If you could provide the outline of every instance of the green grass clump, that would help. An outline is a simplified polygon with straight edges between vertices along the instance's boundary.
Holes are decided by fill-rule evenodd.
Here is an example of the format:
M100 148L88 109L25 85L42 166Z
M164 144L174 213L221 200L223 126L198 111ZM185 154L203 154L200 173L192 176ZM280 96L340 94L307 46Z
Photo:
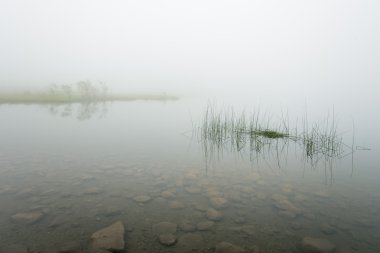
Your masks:
M314 124L310 128L306 117L305 117L302 131L298 131L297 126L290 131L289 120L284 118L282 119L280 124L273 124L267 114L262 115L259 111L253 112L250 116L243 113L237 114L231 109L216 110L212 105L207 106L202 123L199 128L200 140L203 144L206 156L212 156L213 153L220 153L227 145L229 150L240 151L248 151L252 153L260 154L271 147L279 148L279 143L286 145L291 142L301 145L304 152L304 157L309 161L314 162L322 159L330 162L333 158L340 157L345 153L343 140L337 131L337 127L333 113L332 118L328 117L323 124Z
M254 131L254 134L268 138L272 139L276 139L289 137L289 134L276 131L270 130L264 130L260 131Z

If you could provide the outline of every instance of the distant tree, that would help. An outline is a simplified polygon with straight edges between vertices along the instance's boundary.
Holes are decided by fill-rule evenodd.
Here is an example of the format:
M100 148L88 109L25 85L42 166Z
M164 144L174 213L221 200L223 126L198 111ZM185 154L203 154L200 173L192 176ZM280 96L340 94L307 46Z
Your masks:
M50 85L49 88L49 94L52 95L57 95L59 92L59 88L57 84L54 83Z
M61 85L61 89L63 93L64 94L68 97L71 98L72 96L73 89L71 85Z

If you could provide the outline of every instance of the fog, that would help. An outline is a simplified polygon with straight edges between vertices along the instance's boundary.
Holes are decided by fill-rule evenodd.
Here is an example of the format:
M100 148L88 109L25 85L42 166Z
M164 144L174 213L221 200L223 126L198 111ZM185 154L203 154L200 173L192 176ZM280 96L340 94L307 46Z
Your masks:
M0 0L0 252L211 252L349 252L374 253L380 248L380 156L380 116L380 0L115 0Z
M53 83L74 83L81 80L103 81L114 90L137 92L168 92L181 95L206 93L213 94L250 93L269 95L273 93L285 96L343 92L360 96L373 96L379 82L380 36L378 29L380 22L380 2L375 0L353 1L179 1L170 0L162 1L99 1L3 0L0 4L0 28L2 35L0 42L0 86L7 88L22 88L43 87Z

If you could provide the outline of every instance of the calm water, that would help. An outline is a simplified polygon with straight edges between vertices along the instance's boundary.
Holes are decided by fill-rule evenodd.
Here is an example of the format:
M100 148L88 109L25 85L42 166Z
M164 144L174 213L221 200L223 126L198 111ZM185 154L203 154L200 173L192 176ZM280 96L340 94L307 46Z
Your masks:
M334 109L340 121L339 128L346 143L352 144L352 117L355 123L355 146L370 147L371 151L358 150L351 156L334 160L331 167L321 162L315 166L309 165L296 145L288 145L278 153L271 148L252 159L249 152L230 152L228 146L211 158L205 157L203 147L192 130L198 123L208 100L185 99L173 102L147 102L141 101L84 107L78 106L0 105L0 246L1 252L56 252L90 252L91 237L93 233L118 221L122 221L126 228L125 239L127 252L214 252L216 245L223 241L238 245L248 252L302 252L302 242L305 237L326 239L336 248L336 252L377 252L380 247L380 212L379 159L376 150L380 136L372 136L378 125L372 124L367 111L344 106ZM169 222L178 225L174 234L178 241L173 245L167 246L160 244L153 228L160 222ZM311 106L308 109L310 122L323 117L327 110ZM289 105L290 121L295 121L306 109ZM266 106L274 122L283 111L282 107ZM246 107L249 102L225 102L236 107L237 111Z

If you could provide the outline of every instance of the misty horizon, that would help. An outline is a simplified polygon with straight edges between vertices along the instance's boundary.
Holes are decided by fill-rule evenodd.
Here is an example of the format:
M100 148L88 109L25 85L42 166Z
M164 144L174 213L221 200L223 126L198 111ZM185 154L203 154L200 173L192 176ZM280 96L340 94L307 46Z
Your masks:
M305 94L325 89L334 92L345 90L349 94L371 95L377 89L380 51L378 47L380 36L377 29L380 24L380 18L377 14L380 9L379 1L333 1L305 2L267 1L263 2L241 1L193 1L188 3L175 1L144 1L134 2L114 1L110 3L102 1L2 1L0 11L0 29L3 34L0 44L0 87L8 89L44 88L52 83L63 84L72 84L82 80L105 82L113 91L142 92L162 92L190 94L264 93L274 91L290 96L294 92Z

